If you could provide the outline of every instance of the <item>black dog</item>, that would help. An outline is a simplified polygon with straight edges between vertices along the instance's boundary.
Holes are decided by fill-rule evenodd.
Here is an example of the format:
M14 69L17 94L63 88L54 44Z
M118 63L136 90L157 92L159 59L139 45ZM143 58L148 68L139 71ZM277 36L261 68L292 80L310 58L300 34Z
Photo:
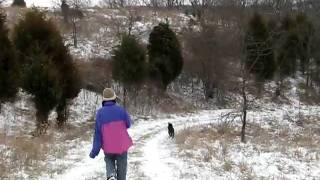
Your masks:
M168 123L168 133L170 138L174 138L174 129L172 124L170 123Z

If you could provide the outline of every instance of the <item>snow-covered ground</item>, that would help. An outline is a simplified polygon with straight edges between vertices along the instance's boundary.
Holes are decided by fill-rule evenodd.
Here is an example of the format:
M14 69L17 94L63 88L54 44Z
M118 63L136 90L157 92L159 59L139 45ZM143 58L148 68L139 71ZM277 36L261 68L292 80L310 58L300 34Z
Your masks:
M236 170L228 172L223 169L221 162L213 160L208 162L199 162L199 159L196 160L181 158L180 153L174 140L168 138L166 126L168 122L173 123L177 131L189 128L195 126L206 126L209 124L217 124L221 115L231 111L227 109L225 110L217 110L201 111L193 114L177 115L146 121L137 121L129 132L134 139L135 145L130 150L129 156L128 179L151 179L155 180L166 179L174 180L183 179L237 179L243 176L240 169L234 168ZM247 142L247 144L240 143L239 140L235 140L233 145L229 149L228 159L232 159L234 163L233 166L248 166L256 177L268 179L272 178L303 179L315 179L320 178L320 160L316 158L320 153L313 150L309 150L303 147L298 147L299 154L294 156L295 151L288 147L288 155L282 152L265 152L256 148L253 142ZM81 149L76 148L69 153L73 156L78 156L79 162L75 162L72 167L62 174L53 175L50 179L71 179L75 177L80 180L91 179L105 179L105 166L102 152L94 161L87 156L91 148L91 141L80 143ZM194 149L193 153L197 154L201 157L206 157L206 152L210 149ZM259 119L254 119L255 122L263 121L267 113L270 118L270 112L261 113ZM220 146L219 141L211 144L208 148L212 147ZM279 117L279 122L275 121L275 123L282 123L283 118ZM282 126L291 125L288 121ZM312 113L320 112L318 107L317 110ZM47 179L47 177L43 177L42 179ZM249 122L253 121L252 117ZM268 124L268 120L264 123ZM272 121L278 118L277 116Z
M168 149L168 146L172 146L175 141L168 139L166 129L167 122L172 122L177 129L185 127L187 125L198 124L206 124L214 121L214 115L218 115L221 111L214 112L214 114L208 110L194 114L178 115L147 121L140 121L135 123L128 133L133 137L134 145L130 150L129 155L128 179L180 179L180 173L184 171L181 168L181 161L175 157L171 155L170 149ZM52 179L69 179L76 176L79 180L84 179L105 179L105 165L103 159L103 152L97 158L93 160L88 157L91 147L91 142L87 142L82 151L72 152L81 156L83 160L78 162L64 174L60 174L56 176L52 177ZM179 171L175 171L175 169L179 169Z
M219 109L202 110L191 113L167 115L161 114L143 119L134 116L134 125L129 131L134 141L134 145L129 152L128 180L167 179L171 180L184 179L256 179L320 179L320 159L319 140L320 132L319 128L320 106L305 105L300 103L297 86L299 82L294 79L288 80L292 86L285 94L289 102L285 104L271 103L270 98L258 100L253 104L254 108L248 112L248 142L244 144L240 143L238 135L228 142L220 135L212 140L202 137L208 127L212 129L214 134L218 130L223 115L236 109ZM35 111L28 95L22 92L19 93L19 99L14 103L5 103L0 114L0 179L13 179L68 180L73 179L78 180L105 179L105 166L102 153L94 160L90 159L88 155L91 149L94 114L101 104L101 96L83 89L71 106L69 123L67 129L61 132L53 128L55 116L53 111L50 116L51 127L48 137L37 139L31 138L30 132L34 129L35 123L34 115ZM92 12L96 17L91 14L88 19L84 20L90 22L90 26L85 22L82 31L88 31L90 35L80 33L78 48L73 47L70 34L65 34L66 44L70 45L71 52L75 57L86 59L97 57L109 58L113 47L120 41L115 32L115 28L126 29L128 16L117 10L107 10L101 13ZM133 24L133 33L141 38L142 42L147 43L148 36L154 26L165 19L166 15L150 14L142 12L142 18ZM186 141L172 140L168 138L166 126L168 122L173 123L176 130L177 136L190 129L190 135L200 128L200 136L195 136L198 144L188 140L188 134L186 134ZM186 87L186 91L177 93L172 87L169 92L181 98L194 103L196 98L191 95L203 98L200 91L190 93L190 87ZM182 14L178 14L176 18L168 19L176 26L172 27L178 32L187 24L188 18ZM315 140L306 146L300 144L303 139L298 143L279 150L279 143L286 141L290 142L298 138L303 138ZM266 140L272 144L257 142L261 137L253 137L250 127L258 126L264 134L258 136L272 137ZM50 1L26 1L28 5L35 3L40 6L47 6ZM241 126L238 118L231 126L236 130ZM308 119L303 126L298 125L300 119ZM272 139L280 137L285 132L284 137L279 141ZM228 144L227 150L224 144ZM36 151L26 153L24 151ZM311 131L306 133L306 129Z
M199 141L204 145L193 149L180 147L188 146L193 142L185 141L182 146L177 140L169 140L166 127L168 122L173 122L177 135L188 129L201 129L205 128L218 129L222 116L229 112L235 111L231 109L224 109L220 110L204 110L191 113L167 115L161 114L148 120L135 118L133 126L128 133L133 137L134 145L129 152L128 180L138 179L168 179L172 180L185 179L244 179L250 177L262 179L320 179L320 154L318 150L297 145L297 147L288 147L281 151L276 148L277 144L272 145L266 150L264 146L254 141L260 137L251 137L249 128L248 142L244 144L240 143L239 136L235 137L228 146L227 150L224 150L223 137L212 140L205 140L199 135ZM102 151L96 159L90 159L88 155L91 149L92 128L87 128L85 132L80 133L64 142L54 142L64 151L63 155L55 154L47 156L44 164L48 168L36 176L29 173L28 169L23 168L14 175L9 175L8 179L15 179L19 177L25 179L41 179L46 180L57 179L61 180L78 179L105 179L105 167ZM309 106L301 105L299 112L294 105L285 105L265 104L263 109L248 112L248 123L258 125L267 132L273 129L273 134L280 134L281 129L289 129L288 136L288 141L303 132L303 127L298 126L295 122L299 115L311 117L320 117L320 106ZM83 90L71 105L71 116L70 123L79 128L84 125L90 123L96 110L100 105L101 97L100 95ZM6 129L5 134L13 136L20 136L25 129L32 129L34 121L27 120L27 116L21 115L19 124L9 118L16 110L26 109L28 96L24 95L24 98L13 104L8 103L4 105L0 118L1 122L8 118L7 123L1 124L1 128ZM6 161L12 161L12 152L8 145L1 143L0 151L5 153L1 155L7 157ZM56 132L57 136L61 136L65 133ZM319 141L319 134L315 134L317 140ZM18 126L29 128L19 129ZM239 125L236 119L235 126ZM217 149L211 153L211 149ZM250 174L244 175L244 171ZM55 116L53 112L51 119ZM38 170L38 167L31 167Z
M77 47L74 47L71 32L67 32L64 36L66 40L65 42L69 47L71 53L74 57L85 60L88 60L96 58L103 58L108 59L111 57L113 48L117 46L120 43L121 35L128 32L129 26L132 25L131 29L131 34L136 36L142 44L147 45L149 36L154 26L158 25L159 23L168 21L171 27L175 32L180 33L182 29L187 27L190 18L179 11L175 13L163 11L163 12L154 13L153 11L144 9L140 10L136 10L126 11L114 9L107 9L105 10L97 10L87 11L84 19L81 20L78 24L79 30ZM131 25L129 18L134 18Z
M33 5L42 9L47 13L48 17L51 17L57 24L71 53L75 59L88 60L96 58L101 58L108 59L111 57L113 48L119 44L122 34L128 33L129 28L132 24L131 34L135 35L145 46L148 42L149 35L153 28L161 22L168 22L173 30L179 35L183 29L187 28L189 23L190 17L184 14L183 10L163 10L155 11L151 9L140 7L129 9L114 9L90 7L84 9L84 18L76 22L77 32L77 48L74 45L71 25L66 25L59 14L59 4L60 0L26 0L27 6L30 7ZM7 16L9 27L13 27L26 11L26 9L7 8ZM99 4L99 0L91 1L92 6ZM7 0L6 5L9 6L12 1Z

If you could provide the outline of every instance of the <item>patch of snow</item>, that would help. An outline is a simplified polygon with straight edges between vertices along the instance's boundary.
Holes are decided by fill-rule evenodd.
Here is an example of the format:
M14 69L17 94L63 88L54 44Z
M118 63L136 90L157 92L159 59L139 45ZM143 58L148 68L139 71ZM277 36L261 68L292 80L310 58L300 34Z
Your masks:
M189 160L191 159L180 159L176 144L168 138L166 126L169 121L173 123L177 134L182 129L195 126L206 126L207 124L218 123L220 116L233 110L225 109L223 110L214 110L202 111L191 114L169 115L171 116L163 115L147 120L137 120L129 131L129 134L133 137L134 145L129 151L128 168L128 179L169 179L173 180L184 179L236 179L242 176L240 171L237 167L231 172L222 171L222 166L221 161L213 159L210 163ZM299 154L304 157L310 159L310 161L300 161L298 157L292 156L286 156L280 152L257 152L251 142L244 144L237 142L230 147L228 157L234 161L236 167L244 165L248 167L254 175L263 178L278 178L285 177L291 179L296 179L315 178L319 177L319 160L315 160L318 153L313 153L303 148L298 148ZM90 141L80 141L79 138L65 142L70 149L64 159L60 159L55 157L50 157L46 163L53 167L59 166L66 167L62 172L55 172L51 174L43 174L43 176L38 178L43 180L54 179L64 180L65 179L105 179L105 166L102 151L97 158L93 160L88 157L92 145ZM276 123L281 127L288 127L298 134L300 128L296 126L284 119L285 115L284 111L287 111L289 115L294 116L298 113L295 106L284 105L279 107L273 104L265 104L265 109L258 111L250 111L248 114L248 121L258 123L264 128L270 128L270 123ZM101 105L101 96L82 89L79 95L72 103L70 109L71 118L74 123L80 125L92 118L96 111ZM315 115L319 114L319 106L301 106L301 112ZM209 154L208 149L199 149L192 152L188 152L203 158L204 155ZM212 146L220 148L221 144L218 141L208 146ZM29 108L28 103L23 103L19 108L24 109ZM288 155L293 155L296 153L289 149ZM21 171L21 176L28 177L24 171ZM7 103L4 108L10 109ZM217 155L223 159L223 154Z
M95 117L94 116L97 110L101 105L102 100L102 96L99 94L85 90L81 90L78 96L73 100L69 109L70 117L71 122L74 123L80 124L85 122L92 118L92 121Z
M36 109L32 108L32 104L30 100L31 96L22 91L20 91L17 96L18 96L17 101L16 101L12 103L8 102L1 105L2 106L0 116L0 132L4 132L7 135L15 135L16 131L22 133L19 135L25 135L29 133L30 129L34 128L35 126L35 120L34 118L35 110Z

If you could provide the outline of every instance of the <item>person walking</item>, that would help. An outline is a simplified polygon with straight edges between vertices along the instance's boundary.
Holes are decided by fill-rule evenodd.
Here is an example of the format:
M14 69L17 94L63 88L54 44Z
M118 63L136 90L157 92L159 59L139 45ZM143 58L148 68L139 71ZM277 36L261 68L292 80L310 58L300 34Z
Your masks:
M127 157L128 159L127 151L133 144L132 140L128 133L127 129L131 127L131 119L129 115L126 110L117 104L117 98L116 94L113 89L109 88L105 88L103 92L103 96L102 107L98 110L96 114L95 129L93 141L93 147L89 155L93 160L99 153L101 148L104 150L105 157L107 180L126 180L127 166Z

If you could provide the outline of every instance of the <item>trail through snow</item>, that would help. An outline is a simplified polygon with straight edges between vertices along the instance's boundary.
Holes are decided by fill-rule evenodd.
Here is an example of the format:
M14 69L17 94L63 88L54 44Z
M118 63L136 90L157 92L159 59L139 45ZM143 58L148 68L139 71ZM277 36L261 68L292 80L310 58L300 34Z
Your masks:
M223 112L228 110L219 110L217 111L203 111L192 114L187 114L183 116L174 116L160 120L141 121L134 124L129 133L132 137L134 141L134 146L129 150L127 179L133 180L150 179L154 180L167 179L173 180L177 179L181 179L182 174L184 174L183 169L184 164L176 158L171 156L172 150L171 148L174 148L174 141L168 138L167 129L167 123L170 122L174 124L176 131L189 126L206 124L212 122ZM90 159L88 155L91 148L91 142L85 142L80 146L83 148L69 152L71 156L82 156L82 160L73 164L71 168L66 170L66 173L49 178L52 179L67 180L71 179L84 180L94 179L99 180L105 179L105 164L103 158L104 158L102 150L96 159Z

